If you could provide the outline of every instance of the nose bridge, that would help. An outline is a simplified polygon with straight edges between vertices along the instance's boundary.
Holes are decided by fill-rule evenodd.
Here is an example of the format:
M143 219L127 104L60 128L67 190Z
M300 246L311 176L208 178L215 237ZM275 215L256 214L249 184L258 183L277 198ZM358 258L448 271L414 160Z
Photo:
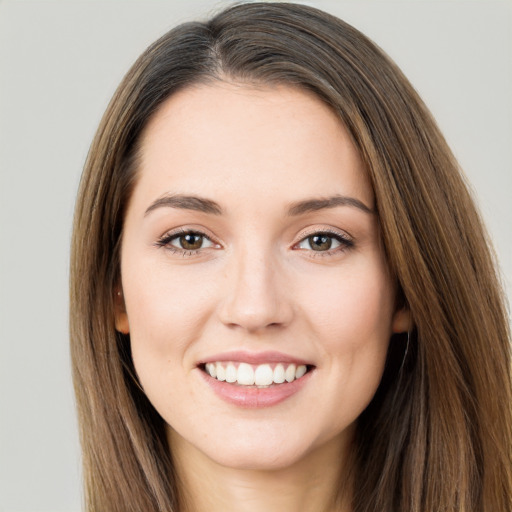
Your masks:
M227 284L225 292L225 298L221 312L222 321L227 325L240 327L250 331L255 331L272 326L283 326L291 320L292 307L283 287L276 253L270 248L257 247L246 245L233 253L227 272Z

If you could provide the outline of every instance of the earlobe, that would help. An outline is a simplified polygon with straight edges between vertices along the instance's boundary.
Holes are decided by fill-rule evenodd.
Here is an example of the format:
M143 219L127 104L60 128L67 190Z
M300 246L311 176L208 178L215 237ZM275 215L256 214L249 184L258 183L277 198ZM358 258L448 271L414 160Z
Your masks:
M123 294L121 290L116 289L114 298L115 312L115 327L117 331L123 334L129 334L130 329L129 328L128 316L126 311Z
M405 307L398 310L394 313L392 324L392 332L397 333L410 332L413 326L412 316L408 308Z

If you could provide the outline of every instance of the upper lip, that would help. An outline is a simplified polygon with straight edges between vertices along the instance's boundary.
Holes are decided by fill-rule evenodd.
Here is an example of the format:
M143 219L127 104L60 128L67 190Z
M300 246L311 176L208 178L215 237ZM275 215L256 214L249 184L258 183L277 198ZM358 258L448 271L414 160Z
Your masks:
M219 362L243 362L257 365L267 363L281 363L312 366L312 363L301 358L275 351L254 352L244 351L230 351L212 355L198 362L198 366L208 363Z

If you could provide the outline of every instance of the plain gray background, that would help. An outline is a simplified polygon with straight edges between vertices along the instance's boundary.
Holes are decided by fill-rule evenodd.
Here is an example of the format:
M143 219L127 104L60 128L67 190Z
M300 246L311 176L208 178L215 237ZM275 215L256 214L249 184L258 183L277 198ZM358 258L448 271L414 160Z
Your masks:
M228 2L188 0L184 1L44 1L0 0L0 439L0 512L77 512L81 506L80 461L70 371L67 332L67 292L69 244L74 198L82 167L91 139L110 97L129 66L148 44L179 22L206 16ZM453 0L345 1L314 0L305 2L336 14L369 35L397 61L430 107L472 184L495 243L510 295L512 280L512 1Z

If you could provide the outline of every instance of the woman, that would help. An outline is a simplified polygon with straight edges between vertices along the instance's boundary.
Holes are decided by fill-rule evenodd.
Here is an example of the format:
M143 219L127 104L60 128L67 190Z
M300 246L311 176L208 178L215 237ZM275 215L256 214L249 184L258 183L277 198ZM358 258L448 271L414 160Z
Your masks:
M71 270L71 343L84 458L87 510L189 510L460 511L512 511L510 337L503 299L485 233L451 153L425 106L397 67L363 35L345 23L311 7L289 4L258 3L231 7L207 22L181 25L161 38L139 58L119 87L101 123L86 164L76 209Z

